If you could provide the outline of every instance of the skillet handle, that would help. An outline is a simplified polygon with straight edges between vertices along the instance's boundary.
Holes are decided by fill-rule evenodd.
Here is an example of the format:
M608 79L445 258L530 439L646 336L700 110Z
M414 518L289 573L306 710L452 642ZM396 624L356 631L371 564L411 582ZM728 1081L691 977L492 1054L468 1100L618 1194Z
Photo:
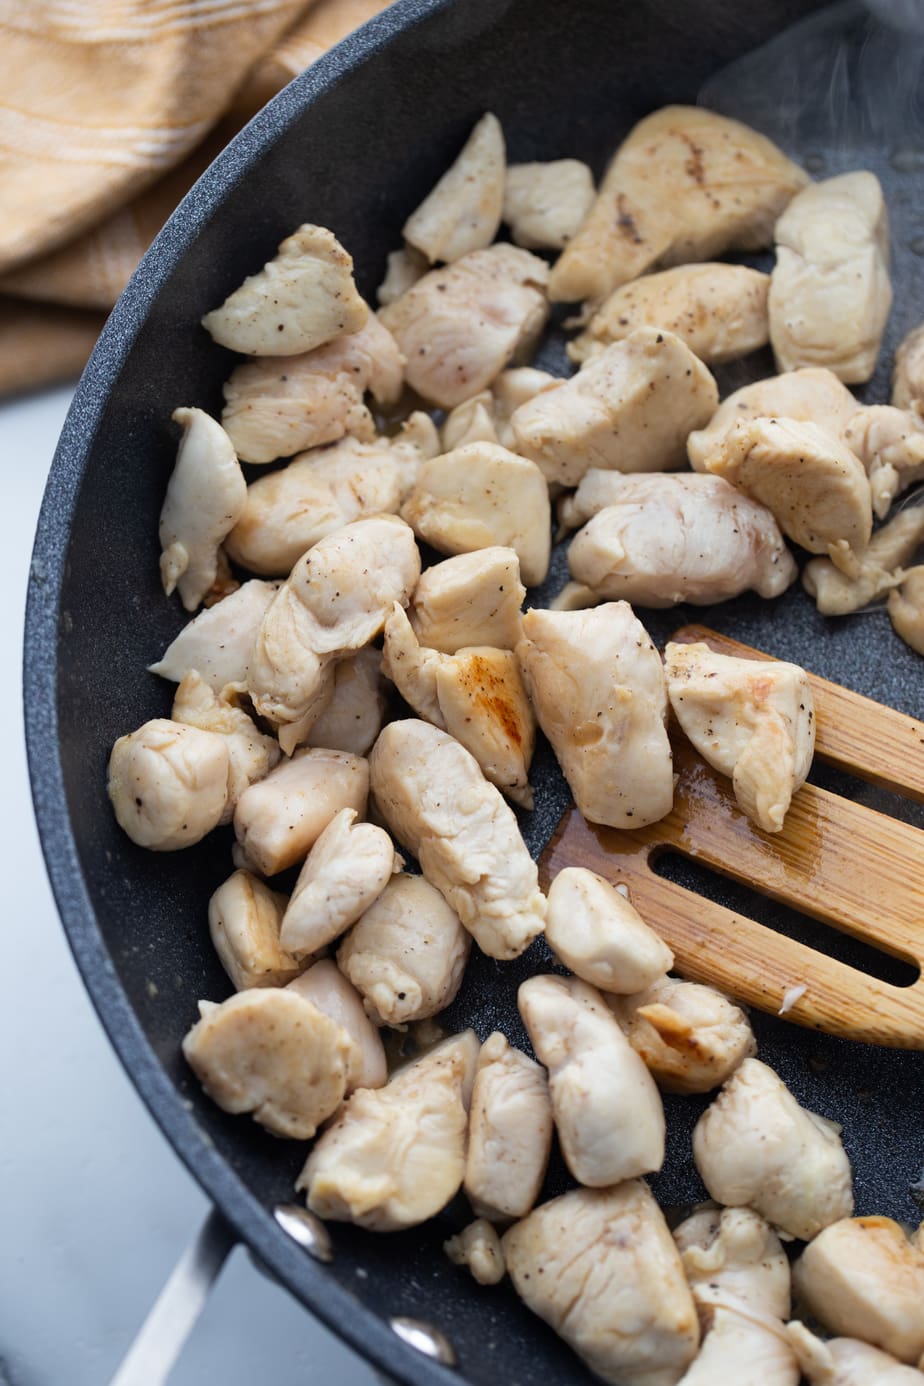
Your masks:
M164 1386L208 1299L212 1287L237 1239L227 1222L213 1209L175 1267L112 1379L109 1386Z

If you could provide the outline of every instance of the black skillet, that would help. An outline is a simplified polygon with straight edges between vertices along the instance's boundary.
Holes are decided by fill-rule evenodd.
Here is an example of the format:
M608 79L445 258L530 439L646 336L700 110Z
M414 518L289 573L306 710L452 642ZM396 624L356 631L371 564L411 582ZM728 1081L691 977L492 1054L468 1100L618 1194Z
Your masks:
M183 615L158 587L157 519L176 446L167 420L177 404L195 404L217 414L231 357L211 344L197 321L305 219L331 226L354 255L361 289L371 296L405 218L457 151L474 120L487 108L501 117L514 161L576 155L601 170L615 144L637 118L668 101L692 101L709 75L817 7L791 0L744 6L723 0L466 0L402 0L295 82L234 141L172 217L116 307L80 385L56 455L39 523L29 591L25 664L25 706L32 783L40 832L57 903L87 986L122 1061L171 1143L235 1230L274 1275L353 1346L398 1380L449 1381L450 1373L397 1339L386 1323L392 1314L424 1317L445 1331L459 1355L458 1380L543 1385L590 1380L573 1355L503 1287L488 1292L447 1261L440 1244L466 1217L456 1204L428 1226L386 1238L334 1225L332 1264L317 1265L273 1222L272 1207L289 1199L304 1149L268 1137L249 1120L228 1118L204 1097L180 1056L180 1039L196 1017L196 998L222 999L230 990L204 928L207 898L230 869L228 836L220 832L192 851L165 856L139 851L117 830L105 795L105 765L114 738L170 708L172 687L144 672L182 625ZM912 1192L923 1165L924 1057L842 1043L757 1015L761 1052L808 1106L843 1123L861 1210L913 1220L920 1215ZM796 589L773 605L744 599L706 613L711 624L910 713L921 712L924 665L896 639L883 615L826 622ZM924 206L913 170L892 168L888 149L832 147L790 150L821 174L872 162L891 202L897 295L879 374L866 397L886 399L888 363L899 336L924 317L924 283L911 247L924 230ZM519 979L548 962L540 943L515 965L475 959L449 1021L487 1034L496 1024L522 1042L513 999ZM704 1100L668 1101L669 1156L653 1187L664 1204L679 1205L703 1196L689 1157L689 1132ZM538 852L554 827L567 796L547 749L537 759L535 780L542 809L522 821L531 847ZM684 610L649 615L655 638L703 612ZM773 370L761 355L721 382L725 388ZM795 931L814 928L763 901L763 918ZM560 338L553 336L542 359L564 370ZM729 888L714 880L704 887L731 904ZM567 1185L555 1166L546 1194ZM840 957L857 960L845 941L834 942ZM890 807L868 789L855 788L867 801Z

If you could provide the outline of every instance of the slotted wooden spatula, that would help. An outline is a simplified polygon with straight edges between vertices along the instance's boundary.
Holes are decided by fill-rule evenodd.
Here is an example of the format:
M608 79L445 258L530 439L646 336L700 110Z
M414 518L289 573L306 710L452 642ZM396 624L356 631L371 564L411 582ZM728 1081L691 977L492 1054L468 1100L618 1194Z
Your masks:
M738 809L729 780L715 773L679 735L674 747L678 781L671 815L646 829L622 831L588 825L573 806L565 815L539 863L543 887L565 866L586 866L613 882L627 884L633 904L674 950L677 970L691 979L710 982L755 1007L777 1014L785 1001L787 1018L799 1024L867 1042L924 1050L924 975L907 988L886 983L658 875L651 865L665 851L681 854L880 949L924 969L924 831L808 783L798 790L780 834L763 834ZM816 711L816 757L859 777L924 803L924 723L818 677L810 676ZM673 637L682 641L704 640L717 652L758 659L770 657L699 626L687 626Z

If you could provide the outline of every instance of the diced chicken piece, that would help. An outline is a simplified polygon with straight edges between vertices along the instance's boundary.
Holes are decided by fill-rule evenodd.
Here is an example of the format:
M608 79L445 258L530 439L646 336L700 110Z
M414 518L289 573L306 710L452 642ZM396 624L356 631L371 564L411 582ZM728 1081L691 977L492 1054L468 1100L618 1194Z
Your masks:
M268 888L264 883L247 871L237 870L214 892L209 902L208 919L211 939L221 962L238 992L254 987L283 987L298 975L303 964L282 948L279 941L279 928L288 897Z
M361 648L380 632L395 600L406 605L420 575L420 558L411 528L395 516L382 516L354 522L324 537L300 559L267 610L256 639L251 659L248 687L258 712L280 726L280 744L287 754L306 736L329 700L332 689L331 661Z
M280 940L285 949L299 958L314 953L337 938L369 908L382 892L395 870L400 868L391 839L383 829L368 823L356 823L356 810L347 807L335 814L314 843L300 872L282 922Z
M629 1041L665 1092L706 1093L723 1084L746 1058L756 1054L756 1040L745 1012L724 994L709 986L664 976L636 996L608 998L608 1002Z
M503 220L509 226L514 243L530 249L562 249L574 237L595 200L595 190L592 172L586 164L574 159L508 165L503 200Z
M755 1058L745 1058L696 1125L692 1138L695 1164L711 1196L727 1206L750 1206L790 1236L808 1240L829 1224L851 1214L853 1206L850 1167L839 1137L830 1122L802 1108L773 1070Z
M789 1318L791 1295L790 1264L779 1238L763 1218L751 1209L708 1206L695 1212L676 1227L673 1234L694 1299L699 1307L722 1306L742 1311L747 1305L781 1321Z
M260 732L251 717L233 701L235 690L231 685L218 696L196 670L191 670L177 688L171 713L172 721L222 735L226 742L229 762L227 798L221 821L230 822L239 797L249 785L263 779L277 764L281 755L277 742L271 737Z
M538 1059L549 1069L549 1089L554 1119L565 1161L578 1182L588 1187L603 1188L661 1168L664 1157L665 1122L661 1096L645 1065L630 1046L599 992L576 978L532 976L520 985L517 1004Z
M417 483L402 507L401 514L418 536L441 552L456 555L490 547L511 547L517 554L523 580L529 587L543 582L547 574L551 547L551 514L547 486L538 465L493 443L472 443L424 463L419 470Z
M742 1386L797 1386L801 1379L797 1357L786 1336L783 1323L775 1317L756 1310L745 1313L723 1306L709 1311L708 1330L697 1358L681 1380L679 1386Z
M594 590L585 584L573 581L568 581L556 597L551 602L549 608L554 611L572 612L584 610L600 604L601 599Z
M693 745L714 769L731 777L736 799L743 812L765 832L780 832L794 792L803 784L813 761L815 734L813 697L806 673L799 666L781 661L741 659L715 653L705 643L679 644L669 642L664 650L669 699L677 719Z
M769 297L770 335L778 370L789 371L805 366L826 366L845 382L866 382L874 372L892 296L889 274L888 216L881 187L874 174L861 170L807 185L793 198L775 226L776 256Z
M796 1353L802 1370L811 1386L921 1386L924 1374L900 1363L894 1358L867 1344L852 1338L837 1338L824 1341L814 1335L800 1321L793 1321L786 1325L786 1333Z
M805 590L815 599L818 610L825 615L843 615L858 610L901 584L904 575L902 569L924 542L924 505L915 504L897 512L894 518L874 533L867 548L860 557L858 576L852 578L838 570L829 559L817 558L810 561L803 570L802 579Z
M307 352L344 333L355 333L365 325L369 310L355 289L352 260L329 229L305 223L279 245L277 255L229 296L220 307L203 316L202 324L217 343L245 355L278 357Z
M200 409L179 408L171 416L184 429L160 518L159 535L162 552L160 562L162 584L167 597L177 588L185 610L194 612L215 582L218 572L218 548L239 518L246 499L247 488L231 440L220 425Z
M505 167L505 143L502 127L495 116L488 112L478 121L458 157L407 221L403 229L404 240L413 248L423 253L431 263L456 261L467 253L483 249L492 243L500 225L504 201Z
M506 1270L504 1255L499 1235L489 1221L479 1218L463 1229L460 1233L444 1242L443 1249L453 1263L468 1268L476 1282L483 1285L499 1283L504 1277Z
M243 512L229 537L227 547L230 557L241 566L260 574L287 576L298 559L323 536L356 520L383 513L397 513L401 498L400 475L386 445L360 443L353 439L346 439L326 449L304 453L287 466L251 482Z
M360 756L366 755L381 730L385 709L384 683L381 674L381 654L375 647L367 646L352 656L340 660L335 667L333 689L330 702L313 725L307 738L307 744L351 753Z
M494 399L490 390L483 390L455 407L448 415L443 425L441 435L442 451L447 453L471 443L486 442L494 444L498 442L494 419Z
M303 860L330 821L345 807L361 815L365 812L369 783L369 766L367 760L342 752L318 748L300 751L242 794L233 818L237 842L236 865L250 867L263 876L271 876Z
M836 436L814 424L782 419L760 418L736 425L709 461L705 470L725 478L771 511L784 534L811 553L827 554L844 572L856 571L856 558L867 546L872 532L872 500L869 480L859 457Z
M158 662L148 666L150 672L178 683L192 670L197 670L217 694L229 684L245 684L249 671L249 661L255 638L267 607L278 589L278 584L256 580L244 582L240 588L209 609L202 611L180 631Z
M201 1004L202 1016L183 1039L183 1054L213 1102L231 1114L251 1113L256 1121L274 1134L298 1140L308 1140L341 1103L354 1059L354 1042L344 1029L307 1000L285 987L242 990L219 1005Z
M886 1351L902 1362L916 1365L924 1354L924 1252L913 1245L902 1227L885 1217L847 1217L824 1228L804 1251L794 1268L794 1282L802 1303L833 1334L854 1336Z
M544 926L546 901L538 887L537 868L524 843L515 817L497 789L486 780L473 757L451 737L420 720L390 722L383 730L370 756L371 784L377 809L394 836L415 855L425 876L443 895L483 951L493 958L508 959L519 956Z
M421 647L404 611L397 603L385 626L383 670L410 706L422 717L450 734L473 755L487 778L516 803L531 810L534 798L527 778L535 743L535 720L514 652L482 646L463 649L452 656Z
M550 1153L554 1125L547 1076L542 1067L508 1042L504 1035L495 1030L482 1046L472 1095L464 1189L476 1215L496 1222L525 1216L534 1205L544 1179Z
M916 402L924 399L924 323L904 336L896 351L893 373L892 405L904 410L911 409Z
M406 360L405 379L424 399L448 410L487 387L510 362L528 355L544 327L549 312L544 288L549 277L546 263L527 251L505 244L498 244L462 257L451 266L428 273L396 301L381 310L380 319L393 334Z
M723 401L705 427L692 433L687 441L688 457L695 471L710 471L710 459L719 452L736 424L760 418L779 418L813 423L839 437L857 412L857 400L848 388L829 370L822 368L807 368L760 380L737 390Z
M582 611L562 613L532 608L523 618L523 637L516 650L540 727L550 741L581 813L588 821L624 828L642 827L667 815L673 802L672 760L666 729L667 693L661 657L627 602L617 602Z
M502 1240L508 1270L516 1290L529 1308L549 1324L574 1349L595 1375L617 1386L675 1386L696 1352L699 1340L697 1315L675 1245L660 1210L646 1184L634 1180L610 1189L577 1189L544 1204L507 1232Z
M479 1044L474 1032L469 1030L451 1038L394 1074L382 1089L358 1089L316 1143L295 1187L307 1190L308 1207L323 1219L350 1221L371 1231L394 1231L414 1226L437 1214L458 1191L464 1174L467 1113Z
M222 422L242 459L260 465L335 441L348 433L367 443L375 440L375 429L371 414L363 402L367 389L380 404L394 404L402 390L404 359L394 339L374 314L370 313L363 327L305 354L258 360L238 366L225 384Z
M924 655L924 565L905 570L900 588L888 594L888 612L896 633L917 653Z
M592 469L585 474L575 495L562 506L563 520L573 523L591 517L572 542L568 554L569 571L601 598L625 600L648 607L664 607L680 602L708 604L724 601L752 588L765 598L779 596L795 579L798 570L769 508L743 494L722 477L687 473L654 473L631 475Z
M563 383L563 379L533 367L519 366L502 372L493 383L492 388L494 424L498 443L512 451L517 451L517 444L511 422L512 416L517 409L540 393L556 388Z
M639 992L652 984L672 967L674 959L670 948L645 922L624 895L600 876L584 867L562 869L555 877L549 889L546 940L560 961L580 978L603 991L627 994Z
M377 291L377 301L383 308L394 302L410 289L430 268L427 258L411 246L404 246L388 254L386 262L386 275Z
M554 267L548 288L553 301L601 300L619 286L655 265L668 266L713 259L729 250L757 250L770 245L775 222L795 193L806 184L808 176L767 139L743 124L701 108L674 105L657 111L636 125L616 152L589 215Z
M503 649L514 649L521 635L521 606L527 592L520 579L519 561L513 548L491 546L468 554L459 555L434 565L423 572L415 589L409 610L409 618L421 645L450 655L465 647L485 645Z
M606 348L566 383L539 394L517 409L510 420L518 451L535 461L548 481L575 487L590 467L630 472L665 471L685 465L687 435L710 420L718 405L718 390L710 372L675 334L645 327L636 329L629 337Z
M108 792L118 824L136 844L157 851L174 851L197 843L221 821L227 804L230 765L226 738L215 733L160 718L147 721L138 730L115 741L108 764Z
M572 361L584 362L614 342L622 340L639 327L659 328L677 335L701 361L709 365L734 360L766 345L769 339L767 300L771 276L743 266L717 263L684 265L640 278L617 288L594 314L584 331L566 348Z
M397 1027L438 1014L454 1000L462 981L470 949L470 937L442 896L424 877L396 874L339 945L336 963L362 996L367 1013L376 1024Z
M321 959L288 984L286 989L306 999L345 1030L356 1046L352 1070L347 1082L346 1097L357 1088L381 1088L387 1080L387 1065L384 1047L378 1031L366 1015L360 996L331 960Z
M868 473L875 512L878 518L885 518L896 496L924 477L924 420L917 410L900 410L891 406L875 405L859 409L842 431L842 439L860 459Z

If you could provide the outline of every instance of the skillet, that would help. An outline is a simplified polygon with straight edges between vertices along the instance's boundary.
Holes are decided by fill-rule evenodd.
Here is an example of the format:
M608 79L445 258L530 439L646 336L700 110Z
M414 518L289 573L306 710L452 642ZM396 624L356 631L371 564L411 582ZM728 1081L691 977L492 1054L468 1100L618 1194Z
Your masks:
M457 152L474 120L487 108L501 117L513 161L574 155L589 160L598 175L618 140L641 115L670 101L692 101L712 74L818 6L791 0L746 7L718 0L593 0L402 0L285 89L209 169L161 233L117 306L81 382L59 443L39 523L29 588L25 665L26 729L36 814L54 894L84 980L120 1058L165 1134L229 1223L267 1269L334 1330L396 1380L555 1385L592 1380L574 1356L503 1287L485 1291L445 1259L440 1244L468 1219L460 1200L425 1227L383 1238L332 1225L333 1261L325 1267L312 1260L273 1222L273 1206L288 1202L305 1151L223 1113L204 1097L179 1053L200 997L222 999L230 989L208 939L205 903L231 869L226 829L191 851L163 856L138 850L116 827L105 795L105 766L113 739L152 716L168 715L173 687L144 672L184 622L158 586L157 518L176 450L168 416L182 402L218 412L232 356L213 346L198 325L199 316L269 257L282 237L304 219L331 226L354 256L360 289L371 297L405 218ZM755 1015L760 1052L810 1108L843 1123L859 1210L918 1220L915 1191L923 1166L924 1056L849 1044ZM745 598L718 608L640 614L659 644L683 621L705 617L712 626L910 713L921 714L924 665L896 638L883 614L827 622L796 588L773 604ZM880 174L892 215L896 299L877 376L863 397L885 400L892 350L903 333L924 317L924 281L913 246L924 230L913 169L893 167L882 144L853 148L836 142L787 152L812 159L816 176L865 165ZM549 965L541 941L513 965L475 957L447 1024L486 1035L497 1025L523 1045L513 999L520 979ZM689 1133L707 1099L667 1099L668 1156L653 1186L662 1203L676 1208L704 1196L689 1157ZM568 796L547 746L540 748L533 770L540 810L521 819L530 848L538 854L553 831ZM421 1316L444 1330L459 1356L455 1374L413 1351L387 1327L390 1315ZM760 918L816 942L822 933L768 901L744 901ZM828 772L823 782L920 823L921 814L866 786L836 784ZM773 371L767 353L724 371L721 392ZM538 364L565 371L561 333L551 332ZM739 895L717 878L698 885L733 907ZM552 1163L544 1198L568 1186L561 1164ZM868 964L845 939L830 945L843 960ZM879 955L872 965L899 982L902 966ZM541 601L564 580L561 553Z

